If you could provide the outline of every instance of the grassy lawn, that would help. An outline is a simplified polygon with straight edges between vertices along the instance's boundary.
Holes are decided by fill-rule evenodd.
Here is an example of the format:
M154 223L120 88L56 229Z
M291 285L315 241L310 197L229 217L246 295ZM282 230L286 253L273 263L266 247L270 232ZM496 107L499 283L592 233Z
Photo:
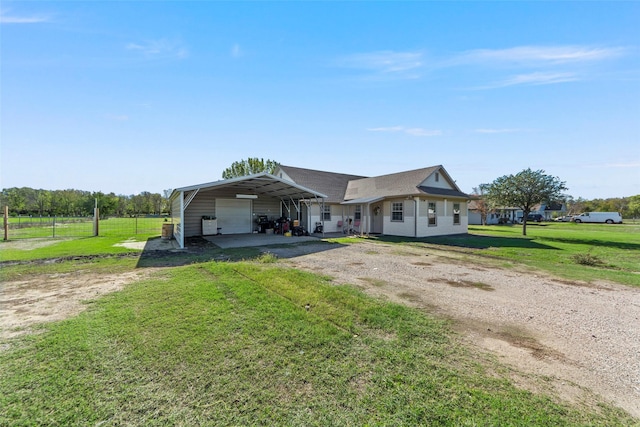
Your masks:
M418 246L437 248L467 254L473 262L482 262L482 258L503 260L502 265L506 267L521 265L546 271L565 278L591 281L596 279L607 280L634 286L640 286L640 224L607 225L602 224L548 223L530 223L527 227L527 236L522 236L522 227L518 225L482 226L469 226L469 234L419 239L412 239L392 237L383 237L373 240ZM344 244L354 239L340 239Z
M88 310L73 319L41 326L41 333L0 342L0 425L471 425L631 425L633 420L606 406L579 409L556 402L551 397L516 389L508 379L508 371L462 347L444 322L413 309L372 299L349 287L332 286L325 278L276 265L266 255L261 262L208 262L158 271L154 277L92 302Z
M38 238L55 238L86 237L93 236L93 217L26 217L9 217L8 221L9 227L9 239ZM108 236L117 236L125 234L159 234L165 222L165 218L129 217L105 218L99 221L99 235L103 237Z

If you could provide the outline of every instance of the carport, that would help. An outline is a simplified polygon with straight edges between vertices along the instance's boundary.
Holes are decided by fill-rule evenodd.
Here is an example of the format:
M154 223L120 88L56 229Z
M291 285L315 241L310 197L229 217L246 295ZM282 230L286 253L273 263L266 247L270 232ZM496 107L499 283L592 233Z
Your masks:
M267 173L261 173L230 179L178 188L173 191L170 197L174 230L173 234L182 249L185 244L185 238L195 236L239 234L253 234L259 231L258 220L265 217L272 220L284 217L299 221L308 226L311 218L302 218L303 206L309 207L310 200L323 205L326 195Z

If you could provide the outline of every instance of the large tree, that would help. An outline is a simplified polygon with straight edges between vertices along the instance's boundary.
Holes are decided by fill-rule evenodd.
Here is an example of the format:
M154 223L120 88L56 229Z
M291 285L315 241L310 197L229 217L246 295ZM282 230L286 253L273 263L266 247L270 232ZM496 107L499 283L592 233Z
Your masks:
M522 234L526 236L526 220L528 215L536 204L544 202L553 202L562 198L562 192L567 189L564 182L560 181L559 178L544 174L544 170L533 171L529 168L514 175L506 175L498 178L489 185L486 190L487 198L497 205L508 207L517 207L523 211L523 223Z
M255 158L247 158L249 159L234 162L231 166L223 171L222 176L223 179L228 179L233 178L265 172L273 174L277 168L279 164L272 160L267 159L267 160Z
M636 196L631 196L629 199L627 210L628 210L628 214L635 219L636 218L640 216L640 195L634 195Z

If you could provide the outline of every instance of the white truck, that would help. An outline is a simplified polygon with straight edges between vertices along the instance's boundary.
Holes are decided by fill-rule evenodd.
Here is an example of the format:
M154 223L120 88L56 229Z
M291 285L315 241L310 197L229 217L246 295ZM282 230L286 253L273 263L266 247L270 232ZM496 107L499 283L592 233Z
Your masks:
M580 223L591 223L622 224L622 217L620 213L616 212L585 212L575 216L572 219L573 222Z

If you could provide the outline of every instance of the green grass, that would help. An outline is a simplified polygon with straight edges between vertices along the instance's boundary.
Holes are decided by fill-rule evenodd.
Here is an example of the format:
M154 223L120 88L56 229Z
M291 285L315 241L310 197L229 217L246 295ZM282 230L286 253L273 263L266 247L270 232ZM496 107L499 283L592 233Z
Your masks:
M93 235L93 217L9 217L9 239L89 237ZM125 234L135 234L159 235L165 222L165 218L127 217L122 218L107 218L99 220L99 235L103 237L118 236Z
M57 258L102 255L115 255L127 253L139 253L141 250L137 250L115 245L122 243L127 240L140 241L144 241L151 237L147 235L133 235L131 236L104 237L69 238L67 239L48 239L36 241L31 239L18 241L0 242L0 261L20 261Z
M372 241L442 249L467 256L471 262L483 262L483 259L501 260L503 266L524 266L545 271L564 278L588 281L597 280L607 280L633 286L640 286L640 225L630 224L616 225L560 223L530 223L527 227L527 236L522 236L522 227L518 225L482 226L469 226L469 234L416 239L409 238L387 237L371 238ZM336 239L340 242L347 244L357 242L357 239ZM584 259L598 260L598 263L584 263Z
M498 366L461 347L445 322L428 317L417 310L368 298L352 287L331 286L325 278L281 267L265 258L262 263L208 263L164 270L154 278L128 286L124 291L111 294L91 304L89 310L74 318L42 327L42 333L6 341L0 352L0 425L356 425L630 425L633 420L606 405L588 409L568 406L542 394L536 394L515 388Z

